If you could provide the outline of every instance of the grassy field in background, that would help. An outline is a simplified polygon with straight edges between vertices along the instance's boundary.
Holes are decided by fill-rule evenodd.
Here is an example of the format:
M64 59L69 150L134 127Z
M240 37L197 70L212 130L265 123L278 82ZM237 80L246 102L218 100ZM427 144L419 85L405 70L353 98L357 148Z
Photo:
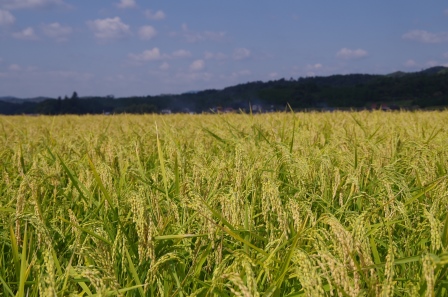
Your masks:
M149 115L29 117L0 117L0 296L334 296L448 296L448 111L442 112L361 112L204 115Z

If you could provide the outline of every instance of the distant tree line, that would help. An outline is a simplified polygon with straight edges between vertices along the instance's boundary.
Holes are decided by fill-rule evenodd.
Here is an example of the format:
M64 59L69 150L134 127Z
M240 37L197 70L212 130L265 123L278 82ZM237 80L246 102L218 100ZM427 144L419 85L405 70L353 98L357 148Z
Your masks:
M0 101L0 113L9 115L20 114L44 114L49 115L72 114L131 113L141 114L146 113L157 113L163 110L169 110L173 112L205 112L218 108L229 108L235 110L249 110L249 105L258 105L267 110L283 110L288 104L295 109L324 108L354 108L369 107L374 104L388 104L400 107L415 106L422 108L437 106L448 106L448 68L442 67L434 67L420 72L410 74L399 72L388 75L374 75L362 74L334 75L326 77L311 77L295 79L282 79L265 82L258 81L245 83L219 90L207 90L174 95L167 95L115 98L111 96L103 97L81 97L75 92L69 97L55 99L51 98L38 102L32 102L25 100L21 103Z

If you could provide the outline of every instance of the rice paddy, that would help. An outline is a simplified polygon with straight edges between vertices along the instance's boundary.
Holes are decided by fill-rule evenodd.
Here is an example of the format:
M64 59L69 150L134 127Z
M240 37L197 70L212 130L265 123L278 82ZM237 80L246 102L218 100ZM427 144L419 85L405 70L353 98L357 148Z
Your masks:
M0 117L0 296L371 296L448 296L448 111L438 112L362 112L195 115L120 115L114 116Z

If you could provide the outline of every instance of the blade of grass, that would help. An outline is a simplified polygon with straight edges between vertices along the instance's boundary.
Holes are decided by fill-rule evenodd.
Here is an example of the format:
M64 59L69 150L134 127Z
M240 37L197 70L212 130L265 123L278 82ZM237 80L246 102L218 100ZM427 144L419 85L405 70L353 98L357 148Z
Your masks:
M236 233L234 232L230 229L226 227L222 226L218 224L214 221L206 216L204 216L205 218L214 224L220 229L238 241L250 247L256 251L260 253L265 256L268 256L268 253L249 242L244 239ZM234 227L230 225L231 229L232 228Z
M417 262L421 261L421 257L420 255L418 256L414 256L406 257L394 260L393 265L407 264L408 263ZM383 263L367 266L362 268L365 270L373 268L377 268L384 267L386 264L386 262L381 262Z
M224 144L228 144L228 141L225 140L210 130L206 128L202 128L203 130L204 131L211 135L211 136L219 141Z
M282 265L273 283L263 296L263 297L274 296L280 296L280 288L283 282L285 276L291 263L291 259L295 250L301 234L299 231L294 237L292 245L291 245Z
M174 189L176 197L177 198L179 197L180 193L180 179L179 168L178 159L178 155L176 152L175 156L174 171L175 180L174 183Z
M161 168L162 173L162 177L164 186L165 192L167 199L169 199L168 184L167 176L165 167L165 163L162 149L159 137L159 132L156 123L156 137L158 152L159 160Z
M24 238L23 241L21 257L20 261L21 261L20 265L19 282L17 297L25 297L25 287L27 266L27 251L28 235L27 224L25 224Z
M181 234L179 235L168 235L156 236L155 235L154 240L162 240L179 239L194 238L201 237L205 237L209 235L205 234L202 234L198 235L192 234Z
M418 199L424 195L428 192L432 190L441 182L448 177L446 175L437 179L430 183L419 192L412 197L407 201L405 202L405 206L406 206L413 203L414 201Z
M100 236L92 231L77 225L61 217L57 217L61 220L69 224L94 237L97 239L98 239L109 245L112 245L112 243L106 239Z
M6 292L11 296L15 296L11 289L10 288L0 274L0 281L4 289L4 292Z
M369 241L372 252L373 253L374 261L375 264L380 264L381 262L377 247L375 240L372 236L370 236Z
M58 154L57 156L64 170L69 177L72 182L73 185L77 190L79 194L84 201L87 205L91 205L92 201L95 203L97 202L93 199L89 199L88 200L84 193L89 193L89 192L85 186L81 184L77 178L73 173L67 166L63 160Z
M85 282L84 279L76 279L80 277L78 273L72 268L74 267L70 267L70 273L73 278L74 278L73 281L77 283L83 290L88 296L93 296L93 294ZM80 295L81 296L83 296L82 292Z
M125 249L125 252L128 263L129 269L134 280L134 281L138 287L139 292L142 297L145 296L142 286L142 284L140 280L135 267L127 249Z
M445 220L443 229L441 237L442 245L445 249L448 245L448 212L445 216Z
M108 192L104 186L100 177L99 176L97 171L90 157L88 156L87 156L89 164L90 167L93 173L94 177L102 192L105 198L111 207L114 208L114 205L112 200Z
M16 210L12 208L6 207L0 207L0 212L3 212L12 213L16 212Z
M122 294L139 288L143 286L144 285L136 285L130 287L119 289L117 290L104 292L104 293L100 295L96 294L91 295L92 297L107 296L122 295Z
M18 281L20 278L20 259L17 241L13 228L10 225L10 230L11 246L13 257L13 262L14 262L16 277Z

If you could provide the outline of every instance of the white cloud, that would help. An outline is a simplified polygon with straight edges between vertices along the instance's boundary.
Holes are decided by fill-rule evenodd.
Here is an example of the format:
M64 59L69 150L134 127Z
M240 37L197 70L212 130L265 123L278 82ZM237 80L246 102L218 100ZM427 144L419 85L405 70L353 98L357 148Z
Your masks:
M307 69L312 70L318 70L322 68L323 66L323 65L319 63L315 63L317 64L309 65L308 64Z
M191 71L199 71L204 69L205 68L205 64L204 60L198 59L200 60L196 60L191 63L190 68Z
M14 38L18 39L27 40L37 40L38 38L34 31L35 30L31 27L29 27L19 32L14 33L12 34Z
M208 51L204 53L204 58L207 60L212 60L210 59L217 60L225 60L227 57L228 56L223 53L219 53L221 52L216 53L208 52Z
M187 42L193 43L201 41L221 41L225 38L226 34L226 32L216 32L212 31L196 32L189 30L188 25L184 23L181 27L182 32L180 33ZM177 33L172 34L177 36Z
M150 10L146 10L144 13L145 17L151 20L162 20L166 18L166 16L164 12L160 10L156 11L157 12L153 12Z
M217 41L221 41L225 38L226 34L226 32L220 31L221 32L206 31L202 33L202 38L205 40Z
M416 66L418 64L412 59L410 59L408 60L404 63L405 68L406 67L407 67L411 68Z
M63 41L67 40L70 34L71 34L73 30L72 28L68 26L64 26L56 22L54 23L49 24L45 24L41 27L45 35L51 38L53 38L59 41Z
M191 56L191 52L187 51L188 50L180 49L182 50L178 50L172 53L172 56L176 58L182 58L189 57Z
M237 79L241 77L242 76L247 76L251 74L251 71L246 69L244 70L242 70L231 73L230 78L231 79Z
M164 71L169 69L170 67L170 65L166 62L162 63L159 67L159 69Z
M249 58L251 55L251 53L249 49L245 48L237 48L239 49L235 49L233 53L233 59L236 60L241 60Z
M183 49L178 50L173 52L171 55L167 54L162 54L159 48L155 47L152 49L143 51L142 53L138 54L129 54L129 58L135 61L146 62L148 61L165 60L177 58L184 58L192 56L191 52L188 51ZM163 65L166 63L162 64Z
M1 0L0 3L1 6L6 9L24 9L43 8L55 6L67 6L65 7L69 6L66 4L61 0Z
M202 81L206 82L210 81L213 77L214 76L212 73L206 72L187 72L189 73L180 72L175 75L175 82L177 83L181 82L182 83L189 83L197 81Z
M121 0L120 3L117 4L117 7L124 9L128 8L132 8L136 7L136 5L135 0Z
M22 69L19 65L15 64L11 64L9 67L9 70L14 71L20 71Z
M439 43L443 42L448 41L448 32L434 33L423 30L413 30L406 33L402 36L403 39L420 42L425 43Z
M163 58L163 56L160 51L159 48L156 47L150 50L146 50L139 54L130 54L129 57L130 58L133 60L138 61L152 61L159 60Z
M268 77L273 79L278 77L280 75L276 72L272 72L268 75L270 76Z
M436 61L432 60L428 61L424 64L428 67L432 67L437 66L440 64Z
M126 24L121 21L120 17L113 18L99 19L87 22L88 25L93 32L96 38L100 40L107 40L123 38L131 33L130 26Z
M157 35L157 32L155 28L151 26L147 25L149 26L142 26L139 30L139 35L142 40L149 40L151 39Z
M55 79L68 79L71 83L74 81L86 81L90 80L95 77L94 76L93 74L89 73L83 73L71 71L47 71L49 72L44 72L41 74L46 76L44 77L50 76Z
M336 55L338 58L347 59L356 59L360 58L365 57L368 55L368 52L362 49L358 49L354 50L346 48L342 48L342 49L338 51Z
M0 8L0 26L5 26L13 24L15 22L15 18L10 12L6 10L1 10Z

